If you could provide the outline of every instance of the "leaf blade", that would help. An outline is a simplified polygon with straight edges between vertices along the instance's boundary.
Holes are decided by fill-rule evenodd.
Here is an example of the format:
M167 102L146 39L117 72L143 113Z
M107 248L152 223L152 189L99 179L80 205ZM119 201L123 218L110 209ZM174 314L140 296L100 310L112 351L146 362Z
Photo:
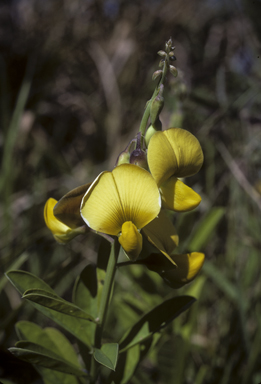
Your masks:
M141 343L151 336L156 332L163 328L170 322L180 314L187 309L197 300L192 297L188 296L180 296L167 300L154 308L149 312L142 317L134 326L129 329L120 342L120 353L132 347L137 344Z
M15 347L8 348L12 354L21 359L34 364L64 373L66 373L77 376L87 376L87 374L82 370L70 363L61 358L60 356L53 352L37 344L31 342L25 341L19 341Z
M30 289L25 291L22 298L32 301L38 304L56 311L72 316L90 321L95 322L94 318L90 315L85 312L78 307L66 301L55 294L49 292L41 289Z
M91 341L86 331L85 333L86 324L93 324L90 322L86 322L86 320L70 316L71 315L62 314L58 312L40 305L31 301L31 304L38 310L46 316L54 321L59 325L65 329L77 338L83 343L90 349L91 347ZM51 287L43 281L29 272L21 271L10 271L6 273L7 277L12 284L21 294L33 286L37 288L46 290L51 293L55 294Z
M118 357L119 345L116 343L108 343L103 345L100 349L95 348L94 351L94 357L97 362L106 367L114 371L115 371L117 363Z

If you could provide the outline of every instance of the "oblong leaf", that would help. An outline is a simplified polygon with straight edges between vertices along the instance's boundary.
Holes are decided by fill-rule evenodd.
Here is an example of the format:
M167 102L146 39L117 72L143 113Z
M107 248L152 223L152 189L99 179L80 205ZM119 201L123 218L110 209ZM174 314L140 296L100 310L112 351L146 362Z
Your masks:
M27 321L19 321L15 326L18 336L20 340L26 340L40 345L45 348L50 350L58 355L67 361L77 367L82 368L80 364L76 353L73 347L64 335L58 330L54 328L47 328L43 329L34 323ZM42 377L45 384L78 384L76 377L68 374L52 370L38 365L34 365L35 369L39 372Z
M34 364L61 372L66 373L77 376L87 376L86 372L85 372L77 367L61 358L60 356L53 352L37 344L31 342L25 341L19 341L16 345L16 347L9 348L9 351L17 357L32 364Z
M78 318L65 314L61 313L49 308L40 305L31 301L31 304L38 310L61 326L77 338L89 348L91 348L91 341L85 329L87 324L93 324L90 322L86 322L86 320ZM19 291L21 295L27 290L33 287L39 289L43 289L47 291L56 295L50 286L40 279L32 274L28 272L22 271L8 271L6 275L15 288Z
M135 345L141 343L150 336L164 327L175 318L188 308L195 302L195 298L188 296L180 296L167 300L159 305L143 316L125 335L120 342L120 353Z
M94 318L82 310L78 307L66 301L55 294L49 292L41 289L30 289L25 291L22 298L32 301L38 304L56 311L72 316L95 322Z
M84 269L76 280L73 291L73 303L79 307L84 311L88 313L95 319L98 317L101 295L103 289L106 272L103 270L98 268L92 264L88 264ZM95 324L90 322L85 329L92 344L94 344L95 330Z
M50 327L43 329L36 324L29 321L18 321L15 326L16 332L20 340L24 340L32 342L42 346L43 347L50 350L59 355L64 359L68 361L76 366L81 367L76 353L73 347L65 336L58 330Z

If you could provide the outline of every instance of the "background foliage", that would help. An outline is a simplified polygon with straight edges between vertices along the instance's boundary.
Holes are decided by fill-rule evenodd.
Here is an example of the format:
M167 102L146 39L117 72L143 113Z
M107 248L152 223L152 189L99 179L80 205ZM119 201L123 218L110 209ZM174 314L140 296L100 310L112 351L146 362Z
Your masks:
M178 79L169 78L165 93L165 107L161 116L164 128L176 126L190 130L201 142L206 160L201 172L187 181L202 197L202 203L196 211L177 215L175 219L181 243L180 251L190 250L205 251L207 260L199 279L176 293L143 267L121 268L117 275L114 305L107 328L112 329L118 339L133 321L166 298L182 293L194 295L198 300L189 312L175 320L137 371L131 383L174 383L197 383L225 384L231 382L257 384L261 382L261 287L260 278L261 140L260 84L261 80L260 23L261 1L169 0L138 1L104 0L19 0L5 1L0 1L0 148L2 161L0 184L1 261L0 294L0 378L10 380L14 383L42 383L32 366L15 359L7 350L18 340L13 325L19 320L31 320L44 327L54 324L23 301L2 273L11 269L21 269L32 272L51 285L58 294L69 300L75 278L89 262L96 260L97 240L94 236L79 237L65 248L56 244L43 222L43 206L48 197L59 198L69 190L92 180L103 169L111 170L119 153L137 131L144 107L154 88L151 75L157 69L159 58L156 53L172 35L176 48Z

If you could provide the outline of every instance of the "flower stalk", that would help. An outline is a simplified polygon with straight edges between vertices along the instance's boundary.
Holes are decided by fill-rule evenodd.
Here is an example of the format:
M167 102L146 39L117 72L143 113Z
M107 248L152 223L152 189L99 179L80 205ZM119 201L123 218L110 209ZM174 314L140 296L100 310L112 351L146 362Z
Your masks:
M98 317L98 322L96 327L94 347L100 349L102 344L102 338L108 309L112 291L116 269L117 262L120 250L120 246L117 236L114 241L111 245L111 250L107 267L105 280L103 289L102 291L101 300ZM98 372L98 368L99 364L95 360L93 356L91 367L91 379L90 384L95 384Z
M149 117L150 117L150 111L151 105L155 97L157 97L157 96L160 91L161 87L164 83L167 74L169 70L172 72L174 67L170 64L170 60L175 60L175 57L173 51L175 49L172 45L172 39L170 38L166 43L165 47L165 51L159 51L158 53L162 58L160 62L160 66L163 66L162 70L158 71L159 75L155 77L158 78L159 76L159 80L157 85L151 98L147 103L146 106L141 122L139 130L140 131L142 136L144 136L146 129Z

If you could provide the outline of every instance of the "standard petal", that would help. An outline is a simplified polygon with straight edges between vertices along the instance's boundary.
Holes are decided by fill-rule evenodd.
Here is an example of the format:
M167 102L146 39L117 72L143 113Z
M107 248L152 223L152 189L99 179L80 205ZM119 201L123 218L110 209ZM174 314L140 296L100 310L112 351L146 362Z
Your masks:
M181 181L173 176L162 184L161 184L160 188L162 200L162 208L167 209L173 210L179 212L184 212L192 210L198 206L201 201L201 197L196 192Z
M169 255L173 252L173 250L177 247L179 240L176 230L171 221L164 212L161 211L158 217L156 218L147 225L142 230L143 235L161 252L173 263L173 261Z
M118 235L124 222L130 221L139 229L145 226L157 216L161 207L161 201L159 191L153 177L145 170L135 165L129 164L124 164L117 167L111 172L104 172L98 176L85 195L82 201L81 210L81 214L86 223L93 229L97 231L112 235Z
M112 235L116 235L120 232L122 224L124 223L124 213L112 172L106 172L101 173L96 179L83 197L80 210L83 219L89 227L99 232L100 232Z
M139 232L136 227L132 222L128 221L123 224L122 228L122 232L120 236L119 237L119 241L130 260L135 261L138 257L141 251L142 247L142 236Z
M75 229L73 229L68 226L64 224L55 217L53 213L53 209L57 202L58 201L52 198L49 198L46 203L44 209L44 216L45 222L47 226L51 231L53 235L57 242L64 244L71 240L76 236L80 234L85 232L85 228L84 227L80 227Z
M85 224L80 214L80 209L81 201L84 195L90 186L91 182L82 186L76 188L72 190L65 195L59 200L55 206L53 211L56 218L71 228L76 228Z
M151 138L149 143L147 157L150 171L156 182L158 186L159 185L173 175L178 170L178 165L176 157L172 147L166 136L163 132L156 132Z
M184 177L193 175L198 172L202 165L203 161L203 153L201 147L197 138L188 131L178 128L172 128L162 132L156 132L152 137L149 143L148 152L148 163L151 172L158 185L159 185L173 175L177 177Z

